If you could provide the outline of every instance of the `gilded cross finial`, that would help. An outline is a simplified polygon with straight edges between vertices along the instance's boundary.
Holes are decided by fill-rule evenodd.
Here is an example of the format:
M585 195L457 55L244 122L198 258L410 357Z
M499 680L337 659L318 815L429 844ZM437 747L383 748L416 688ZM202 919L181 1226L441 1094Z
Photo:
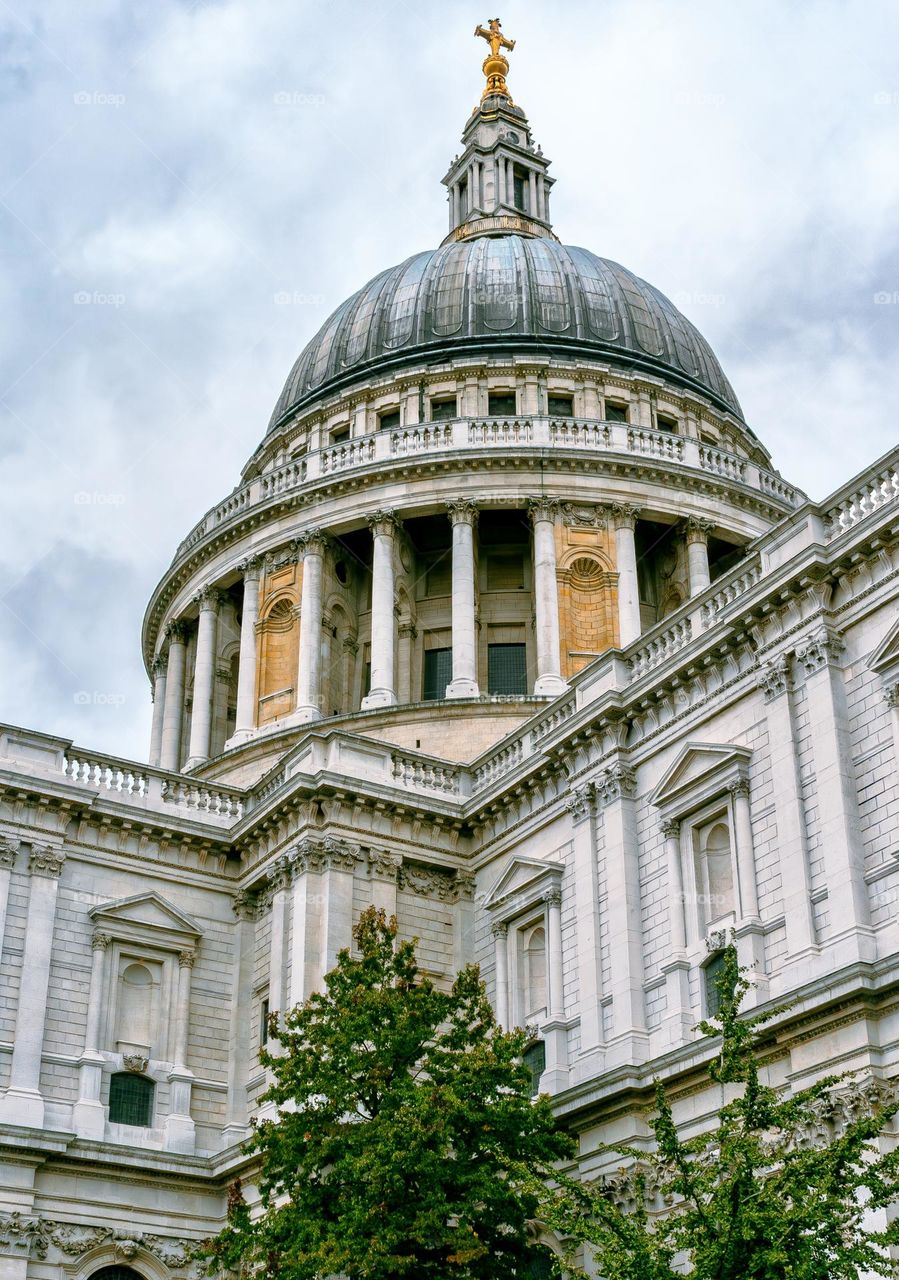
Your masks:
M482 64L487 83L482 95L482 99L495 94L509 96L505 78L509 68L508 61L501 51L504 49L513 50L516 42L504 36L501 30L501 24L499 18L489 19L487 29L479 24L475 29L475 35L486 40L490 46L490 52Z

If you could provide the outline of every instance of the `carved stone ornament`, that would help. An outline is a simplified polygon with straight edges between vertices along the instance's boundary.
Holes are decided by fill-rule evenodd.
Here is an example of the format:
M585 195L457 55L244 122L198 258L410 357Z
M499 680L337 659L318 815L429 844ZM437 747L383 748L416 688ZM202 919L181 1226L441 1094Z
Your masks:
M884 687L884 698L889 708L899 708L899 683L894 682Z
M527 505L529 517L533 523L544 522L554 523L559 507L559 501L542 497L533 497L528 499Z
M616 528L628 528L634 530L636 521L642 511L640 507L630 504L620 504L612 506L612 512Z
M504 922L494 922L491 926L491 932L494 938L498 940L504 939L508 933L508 924Z
M661 822L660 827L661 832L664 839L679 839L681 826L680 822L675 819L666 819Z
M106 951L111 944L112 940L110 935L97 930L92 936L92 950Z
M6 837L0 837L0 869L11 869L15 864L18 848L18 842Z
M263 569L263 560L261 556L251 556L245 558L238 563L237 568L243 578L245 583L250 580L258 581Z
M700 544L705 545L708 540L708 536L713 526L710 520L690 515L685 522L684 535L687 545Z
M446 504L446 510L452 525L462 523L474 526L477 520L478 508L474 502L463 499L459 499Z
M450 903L456 902L458 898L459 886L454 872L405 862L398 872L398 887L405 891L424 897Z
M217 613L227 600L226 594L219 589L211 585L207 585L194 595L193 600L198 604L201 611L209 610Z
M379 509L367 514L366 519L373 536L385 536L392 537L396 534L398 526L395 514L391 509Z
M566 798L565 803L566 808L576 820L584 818L589 814L591 804L596 790L591 782L574 788Z
M758 683L764 694L765 703L773 701L787 692L791 687L791 670L789 657L784 653L769 662L762 670L759 676Z
M814 674L827 666L836 666L845 647L842 639L836 631L829 627L822 627L819 631L800 645L796 651L796 656L808 675Z
M310 555L324 555L329 545L329 540L325 532L319 528L309 528L299 533L296 538L295 543L303 556Z
M49 878L59 878L66 856L62 850L49 846L33 845L29 857L29 872L33 875L37 875Z
M396 881L402 862L402 856L381 848L370 848L367 853L367 859L371 875L386 880Z
M168 623L164 633L170 647L173 643L180 644L185 644L187 633L187 628L185 623L179 620L173 620Z
M577 504L570 502L562 502L561 509L563 522L570 527L590 528L599 530L607 527L609 512L605 506L589 504Z
M596 780L596 792L599 803L603 807L616 801L633 797L636 791L636 776L634 771L630 766L619 763L611 766L603 771Z
M134 1053L132 1054L123 1054L123 1065L127 1071L139 1074L145 1073L149 1064L149 1059L145 1055Z
M255 920L258 904L256 895L247 890L240 890L232 896L232 908L238 920Z
M108 1261L129 1262L142 1252L151 1254L171 1270L176 1270L191 1280L198 1280L203 1274L203 1264L192 1257L197 1243L193 1240L71 1222L57 1222L40 1217L0 1211L0 1248L9 1254L44 1262L51 1250L56 1250L64 1258L78 1258L104 1245L110 1248L113 1255Z
M154 681L167 672L167 667L168 657L167 653L160 652L156 654L151 665L152 674L154 678Z

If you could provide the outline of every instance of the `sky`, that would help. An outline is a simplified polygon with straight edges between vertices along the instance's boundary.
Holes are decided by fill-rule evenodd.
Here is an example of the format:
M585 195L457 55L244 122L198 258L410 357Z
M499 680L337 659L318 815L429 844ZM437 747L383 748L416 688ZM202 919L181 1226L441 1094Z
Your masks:
M454 0L223 0L219 3L0 0L0 720L73 739L79 747L146 760L151 702L138 639L145 604L180 540L207 509L230 491L260 438L293 360L332 310L378 271L440 241L447 227L441 180L481 91L484 48L473 27L495 14ZM899 355L899 6L892 0L757 0L751 5L692 0L508 0L499 17L516 42L508 84L554 168L553 220L561 239L621 262L668 294L712 343L754 429L787 478L820 500L895 445Z

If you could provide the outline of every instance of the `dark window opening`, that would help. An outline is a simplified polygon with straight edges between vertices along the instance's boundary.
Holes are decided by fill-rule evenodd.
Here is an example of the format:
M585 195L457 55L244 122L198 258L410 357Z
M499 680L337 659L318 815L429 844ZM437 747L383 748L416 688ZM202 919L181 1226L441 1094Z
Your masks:
M658 430L677 434L678 426L676 419L663 414L656 414L656 426Z
M548 412L550 416L557 416L568 417L573 416L573 396L552 394L548 396Z
M104 1267L92 1273L90 1280L144 1280L143 1276L133 1268L117 1264L113 1264Z
M367 660L364 665L363 680L363 697L366 697L371 691L371 661Z
M122 1072L112 1075L110 1083L109 1108L109 1122L133 1126L150 1127L155 1089L153 1081L144 1076L130 1072Z
M345 561L338 560L335 565L335 575L338 581L342 585L346 585L348 578L348 569Z
M713 447L717 447L719 442L714 436L706 432L700 431L699 434L699 439L702 444Z
M457 409L457 399L454 397L449 399L431 400L431 421L441 421L454 419L458 416Z
M446 689L452 678L452 648L447 648L425 650L424 662L423 700L441 700L445 697Z
M741 546L737 546L711 535L708 540L708 553L711 579L713 582L731 569L743 559L746 553L745 548Z
M703 972L705 987L705 1001L706 1017L715 1017L721 1009L721 991L719 983L725 969L725 954L723 951L716 954L705 964Z
M379 415L379 429L397 429L400 425L400 413L397 408L396 410L389 410L384 412Z
M527 693L526 659L526 645L521 643L488 644L488 693L492 695L514 695Z
M469 209L469 199L468 182L467 178L463 178L459 185L459 203L461 216L464 218Z
M536 1096L539 1091L540 1079L546 1067L545 1044L541 1041L534 1041L525 1051L523 1055L524 1064L531 1072L531 1097Z
M609 422L628 422L628 410L626 405L614 402L606 401L605 410L605 420Z
M269 1000L265 997L260 1003L259 1043L260 1047L266 1045L268 1041L269 1025Z
M517 411L515 392L488 392L488 411L491 416L514 416Z
M521 1280L549 1280L560 1275L555 1255L545 1246L537 1245L531 1247L528 1251L527 1258L518 1269L517 1273Z
M491 554L487 559L487 591L518 591L524 589L524 558L522 554Z
M526 177L520 170L514 170L513 175L513 199L515 208L523 212L526 210L525 195Z
M450 594L452 587L452 563L450 554L446 553L433 560L427 565L425 581L425 593L427 597L436 597Z

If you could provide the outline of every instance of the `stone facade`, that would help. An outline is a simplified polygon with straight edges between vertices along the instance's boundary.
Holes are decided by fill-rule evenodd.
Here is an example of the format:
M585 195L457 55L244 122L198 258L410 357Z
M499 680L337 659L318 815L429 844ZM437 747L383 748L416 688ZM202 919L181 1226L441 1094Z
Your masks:
M402 936L418 938L422 965L441 984L468 960L479 963L502 1022L529 1025L546 1052L542 1085L578 1137L585 1176L601 1173L603 1139L647 1141L646 1104L657 1076L669 1081L683 1123L700 1127L714 1116L720 1098L704 1074L708 1051L694 1027L708 1006L708 967L730 936L754 979L753 1001L791 1006L777 1018L764 1070L777 1083L801 1085L832 1070L861 1070L876 1081L896 1076L899 863L899 452L883 459L820 505L771 472L767 454L734 410L671 369L637 373L610 351L551 352L543 364L486 343L480 355L444 353L419 367L370 370L283 417L245 468L243 483L180 546L146 613L145 653L155 701L149 765L99 755L41 733L0 725L0 1257L4 1276L83 1280L114 1262L150 1280L189 1276L189 1243L217 1230L224 1216L229 1179L253 1179L240 1149L266 1085L258 1059L265 1014L306 998L350 940L353 921L371 903L397 915ZM490 101L477 131L467 130L485 192L484 157L492 153ZM478 236L503 208L471 209L450 240ZM453 217L464 218L459 175L475 175L467 160L453 163ZM514 186L514 147L502 140L505 194Z

